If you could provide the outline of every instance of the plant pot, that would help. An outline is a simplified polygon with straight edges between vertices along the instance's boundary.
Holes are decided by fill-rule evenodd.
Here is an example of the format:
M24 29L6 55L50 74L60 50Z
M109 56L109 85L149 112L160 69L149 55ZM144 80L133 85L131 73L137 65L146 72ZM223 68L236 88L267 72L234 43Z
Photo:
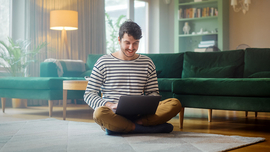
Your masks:
M22 99L12 98L12 107L15 108L27 108L27 99Z

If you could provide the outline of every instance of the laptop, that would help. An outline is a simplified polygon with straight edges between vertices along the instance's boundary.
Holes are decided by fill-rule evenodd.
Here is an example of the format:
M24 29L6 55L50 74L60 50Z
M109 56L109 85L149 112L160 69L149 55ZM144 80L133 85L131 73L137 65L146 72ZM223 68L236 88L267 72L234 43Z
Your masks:
M157 108L161 98L161 96L120 96L120 97L117 108L115 113L119 115L126 116L146 115L155 114Z

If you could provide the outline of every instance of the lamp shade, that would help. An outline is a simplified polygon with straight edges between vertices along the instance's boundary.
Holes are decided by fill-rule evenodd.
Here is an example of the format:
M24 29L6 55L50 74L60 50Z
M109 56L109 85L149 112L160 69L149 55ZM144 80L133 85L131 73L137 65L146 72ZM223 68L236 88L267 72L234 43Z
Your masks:
M62 29L69 30L77 30L78 28L78 12L69 10L55 10L50 12L50 29L53 30L64 30Z

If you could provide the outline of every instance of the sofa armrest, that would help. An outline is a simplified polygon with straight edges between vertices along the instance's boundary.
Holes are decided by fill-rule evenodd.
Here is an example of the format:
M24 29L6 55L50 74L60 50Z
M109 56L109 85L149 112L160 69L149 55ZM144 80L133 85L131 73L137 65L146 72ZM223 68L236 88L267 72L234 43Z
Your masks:
M57 68L56 64L52 62L42 62L40 65L40 77L58 77Z

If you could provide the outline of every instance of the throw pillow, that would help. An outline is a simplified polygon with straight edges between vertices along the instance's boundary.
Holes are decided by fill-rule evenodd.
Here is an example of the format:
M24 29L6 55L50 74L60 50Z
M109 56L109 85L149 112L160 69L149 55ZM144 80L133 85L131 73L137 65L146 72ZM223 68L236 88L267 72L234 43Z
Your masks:
M209 68L199 67L191 66L189 73L185 73L185 77L188 78L230 78L234 77L235 69L237 67L233 66L217 67Z

